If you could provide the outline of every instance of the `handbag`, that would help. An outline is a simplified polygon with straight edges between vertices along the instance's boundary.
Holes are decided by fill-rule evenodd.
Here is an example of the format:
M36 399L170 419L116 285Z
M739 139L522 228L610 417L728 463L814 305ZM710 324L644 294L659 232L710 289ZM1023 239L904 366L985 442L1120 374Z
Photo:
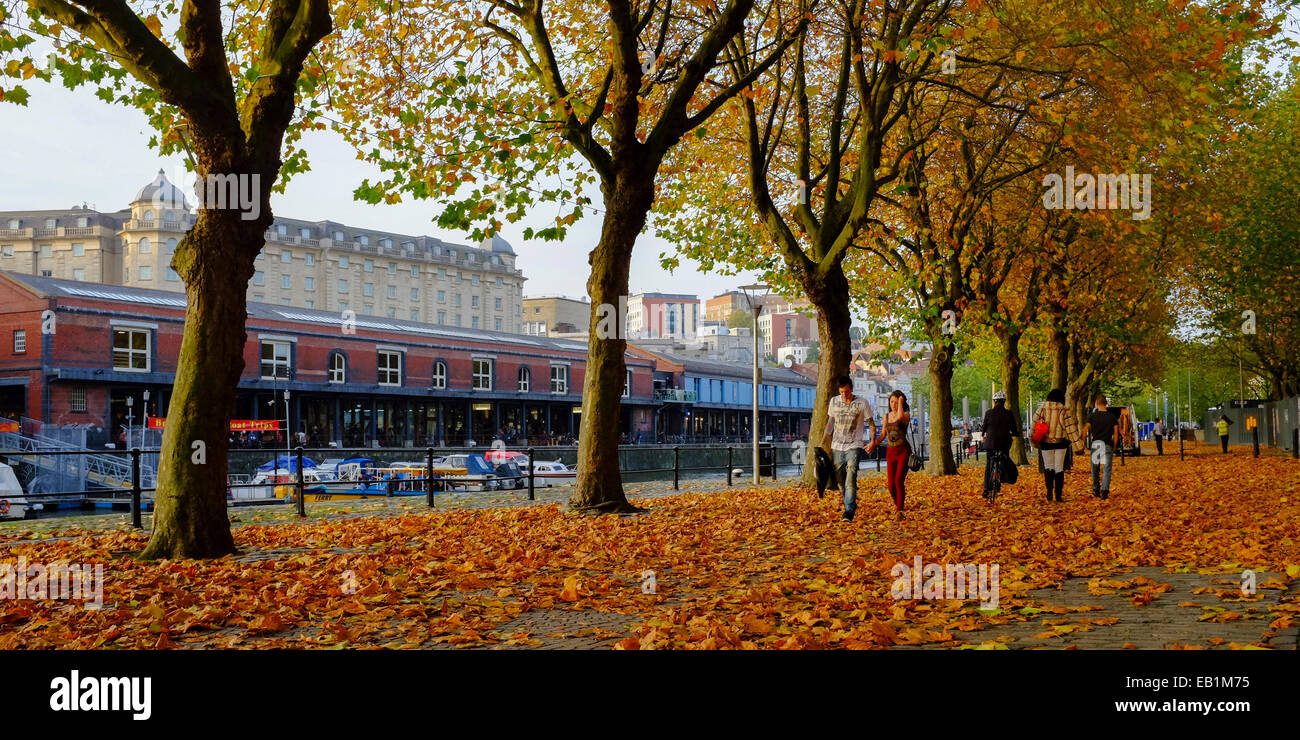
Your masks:
M1038 449L1049 432L1049 425L1044 421L1037 421L1034 426L1031 438L1032 446Z
M908 463L909 470L913 472L919 472L924 466L924 461L921 455L916 452L916 446L912 444L911 438L908 442L910 453Z
M1018 467L1012 460L1008 454L1003 453L1000 459L1002 479L1005 484L1015 484L1018 479Z

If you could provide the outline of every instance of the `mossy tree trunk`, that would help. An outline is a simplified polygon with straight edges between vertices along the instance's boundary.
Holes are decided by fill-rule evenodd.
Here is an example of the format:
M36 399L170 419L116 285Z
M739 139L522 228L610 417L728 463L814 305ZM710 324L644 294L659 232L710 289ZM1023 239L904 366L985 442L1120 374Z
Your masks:
M826 271L811 271L803 273L801 281L809 300L816 309L818 320L818 333L821 351L818 366L817 387L809 430L809 439L801 480L806 485L816 485L815 455L811 448L821 446L830 454L829 444L823 445L825 428L828 421L828 407L833 397L840 392L835 381L841 376L848 375L852 358L852 345L850 331L852 319L849 303L849 286L841 262L836 262ZM873 411L883 415L883 411L873 407Z

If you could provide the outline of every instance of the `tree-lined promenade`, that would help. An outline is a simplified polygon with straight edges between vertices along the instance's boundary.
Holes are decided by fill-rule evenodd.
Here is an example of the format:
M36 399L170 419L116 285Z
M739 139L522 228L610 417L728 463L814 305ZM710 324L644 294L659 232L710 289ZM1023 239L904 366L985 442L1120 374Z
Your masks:
M601 332L602 310L626 297L637 236L652 230L678 246L668 265L688 256L711 271L755 270L788 295L808 298L818 314L821 355L812 430L821 431L838 378L849 370L852 316L866 316L868 337L888 346L922 339L932 347L927 383L931 486L959 473L948 447L954 378L972 357L992 358L1018 429L1022 393L1058 390L1079 427L1097 395L1155 396L1188 366L1208 364L1216 375L1238 365L1238 394L1280 399L1299 393L1300 323L1297 319L1297 76L1284 2L932 0L604 0L421 0L411 3L276 0L266 5L201 1L153 6L117 0L5 0L0 28L0 101L23 105L33 78L93 90L104 100L148 113L161 152L185 154L204 182L215 175L257 187L254 210L207 209L177 247L172 265L187 287L187 322L162 451L154 526L143 559L218 559L237 550L224 507L228 425L241 364L245 293L271 212L269 193L309 166L303 133L333 128L381 173L354 190L367 203L426 200L437 223L484 237L540 208L560 208L553 225L525 233L527 239L561 240L578 218L596 216L602 227L587 261L591 317L576 481L566 513L633 513L617 465L618 422L626 346L622 333ZM600 517L548 519L549 526L604 530L622 525ZM1021 440L1011 457L1032 461Z
M784 486L632 499L645 513L595 519L566 516L555 503L502 508L391 512L269 524L245 523L233 530L239 554L201 562L138 562L147 537L133 532L68 529L35 537L13 524L0 528L0 561L104 563L102 608L55 600L0 601L0 648L380 647L394 649L537 647L641 649L923 647L998 649L1085 647L1294 649L1300 618L1300 481L1295 460L1277 454L1253 458L1245 447L1222 456L1216 446L1195 445L1187 458L1143 456L1118 469L1109 501L1084 496L1086 469L1068 473L1066 502L1046 502L1032 480L1005 488L994 511L980 498L978 469L965 465L957 476L919 476L911 484L915 510L909 520L897 522L879 480L864 480L860 512L852 527L842 527L837 504L802 486ZM952 599L918 593L897 599L899 564L913 567L918 557L924 564L997 566L997 592Z

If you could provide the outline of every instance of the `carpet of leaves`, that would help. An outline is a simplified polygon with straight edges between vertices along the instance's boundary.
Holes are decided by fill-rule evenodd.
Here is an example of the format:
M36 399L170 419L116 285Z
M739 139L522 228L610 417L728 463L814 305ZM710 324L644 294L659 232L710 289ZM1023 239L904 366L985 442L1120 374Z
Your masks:
M539 644L538 636L501 627L530 610L591 610L625 615L628 628L614 648L867 648L928 644L995 649L997 641L973 642L956 634L1088 608L1048 607L1027 597L1028 591L1085 576L1096 593L1132 593L1136 604L1160 596L1160 582L1123 576L1128 568L1146 566L1230 574L1246 568L1282 574L1282 586L1300 576L1300 465L1283 457L1192 457L1141 458L1117 468L1110 501L1090 497L1086 467L1067 474L1065 504L1045 502L1040 477L1030 469L990 507L979 495L982 470L967 466L958 477L908 477L908 518L898 522L882 486L863 480L858 518L842 523L837 493L820 500L808 488L748 489L640 500L647 512L626 517L565 515L555 505L410 514L235 529L240 555L217 560L141 562L134 557L148 539L142 533L63 530L58 538L31 541L12 533L0 535L0 563L105 563L104 604L98 611L57 600L0 600L0 648L413 648ZM1002 596L996 610L980 611L975 601L895 601L890 594L892 565L919 556L927 563L998 563ZM1300 621L1300 603L1288 597L1269 613L1271 630ZM643 593L643 572L655 572L655 593Z

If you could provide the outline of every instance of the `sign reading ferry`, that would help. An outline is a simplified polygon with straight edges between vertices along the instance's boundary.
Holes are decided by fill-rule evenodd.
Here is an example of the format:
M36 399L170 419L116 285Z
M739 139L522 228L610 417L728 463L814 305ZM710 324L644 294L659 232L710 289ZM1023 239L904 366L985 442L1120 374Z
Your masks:
M230 431L240 432L263 431L279 431L281 428L279 420L230 420ZM166 421L166 417L149 417L147 421L148 429L164 429Z

